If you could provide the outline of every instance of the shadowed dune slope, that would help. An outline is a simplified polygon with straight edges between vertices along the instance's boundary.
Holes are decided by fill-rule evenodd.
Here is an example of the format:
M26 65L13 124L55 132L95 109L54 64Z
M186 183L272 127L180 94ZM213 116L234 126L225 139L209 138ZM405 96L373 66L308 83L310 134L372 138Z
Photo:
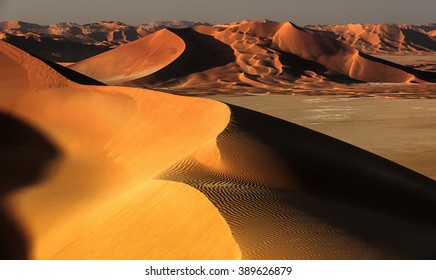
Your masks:
M434 33L436 26L435 24L421 25L421 26L401 24L346 24L344 25L313 25L307 26L306 30L345 42L361 51L371 53L408 54L424 54L436 51L436 40Z
M158 36L159 32L140 39L150 43L140 44L135 42L70 66L71 68L103 82L133 86L159 87L190 90L190 89L231 88L242 86L260 88L271 90L291 88L300 83L338 82L343 83L369 82L400 83L435 81L435 76L431 73L427 73L372 57L364 54L343 42L311 33L288 22L282 23L263 21L245 21L225 25L199 26L184 29L159 31L174 37L170 42L178 40L183 42L185 48L180 50L177 57L169 56L167 63L160 63L162 56L155 53L161 41L153 41L152 36ZM111 61L121 59L125 60L114 65ZM150 65L155 65L154 72L147 70ZM133 53L129 51L134 45L137 51Z
M158 92L127 88L78 85L69 81L43 63L19 50L12 48L1 51L1 62L14 74L0 73L0 128L5 135L0 138L0 231L5 234L0 235L1 258L8 259L26 258L35 259L231 259L240 257L240 252L225 221L208 199L197 190L181 183L158 180L156 176L196 149L210 146L229 121L229 110L227 106L213 101L174 96ZM40 84L33 80L26 83L38 71ZM12 60L10 52L22 60Z
M273 37L273 43L277 45L280 50L292 53L304 59L320 63L330 71L344 75L356 80L372 82L407 82L417 79L412 73L418 71L390 63L386 62L380 59L376 61L370 55L362 56L360 52L344 43L320 36L314 35L290 23L285 23Z
M32 35L28 33L28 34L18 36L11 34L4 34L2 40L7 42L25 51L52 61L61 62L69 62L82 60L99 54L104 52L110 50L109 46L97 45L90 45L83 42L77 42L71 41L65 38L55 38L45 35L40 36Z
M103 84L80 73L74 71L70 69L46 60L39 59L6 42L0 41L0 63L2 66L0 69L0 74L2 78L0 81L1 88L22 89L39 90L47 88L65 86L76 83L91 85L101 85Z
M163 68L172 62L184 52L185 46L183 40L167 29L164 29L128 44L69 66L70 68L98 80L108 84L120 84L127 81L131 81L151 74Z
M245 259L433 259L436 255L436 226L434 222L436 211L436 182L430 179L387 160L338 140L291 123L239 107L230 106L232 112L231 123L219 137L217 143L221 156L220 164L211 165L197 159L196 155L188 157L163 174L161 178L181 181L198 188L216 205L230 226Z
M155 91L112 86L84 86L69 81L40 61L15 49L2 49L0 59L15 75L2 72L0 78L0 130L8 134L0 140L0 230L5 233L0 236L1 258L60 259L289 259L432 259L436 257L436 227L434 220L436 213L436 182L430 179L380 157L340 141L294 124L249 110L205 99L182 97ZM39 84L27 82L39 68L43 74Z

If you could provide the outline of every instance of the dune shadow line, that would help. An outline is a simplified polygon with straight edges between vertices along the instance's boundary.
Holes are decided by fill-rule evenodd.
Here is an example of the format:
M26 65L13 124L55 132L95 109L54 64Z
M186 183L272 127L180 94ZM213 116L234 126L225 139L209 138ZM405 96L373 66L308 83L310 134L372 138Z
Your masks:
M144 78L140 78L146 83L152 85L159 85L168 81L188 76L188 75L205 71L216 67L223 66L235 61L236 57L232 48L226 44L216 39L212 36L200 33L190 28L184 29L168 29L183 40L186 46L186 48L182 54L172 63L160 70Z
M15 221L5 205L5 198L11 193L41 180L48 164L60 156L60 152L51 141L35 128L25 122L5 113L0 112L0 131L2 132L0 138L0 233L0 259L28 259L28 243L25 235L19 224Z

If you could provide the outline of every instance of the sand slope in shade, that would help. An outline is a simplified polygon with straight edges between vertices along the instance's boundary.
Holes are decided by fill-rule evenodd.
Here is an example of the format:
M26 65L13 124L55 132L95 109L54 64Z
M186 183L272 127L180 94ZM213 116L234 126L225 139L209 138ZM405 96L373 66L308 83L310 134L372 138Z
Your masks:
M306 26L306 30L330 37L346 43L362 51L375 54L376 53L380 54L384 53L389 54L426 54L436 52L436 40L435 36L436 24L429 24L420 26L403 24L346 24L344 25L314 25Z
M434 239L436 228L433 218L436 212L436 185L435 181L375 155L324 135L291 123L232 105L232 115L230 125L218 138L217 145L221 154L221 164L212 166L197 161L194 156L185 158L162 175L161 178L182 181L201 190L219 209L230 226L241 249L243 258L248 259L429 259L435 258L436 246Z
M240 257L240 252L225 221L214 206L200 192L181 183L155 180L155 176L192 151L216 141L216 136L225 128L230 114L227 106L213 101L174 96L157 92L115 87L84 86L73 83L52 70L47 70L45 83L36 87L25 84L6 83L2 80L0 103L0 124L6 133L1 142L1 205L0 226L3 232L9 232L0 239L2 258L73 259L225 259ZM17 69L17 79L23 79L39 68L24 69L20 61L4 60L11 69ZM32 57L26 57L25 63L39 66L44 70L45 64Z
M43 91L24 87L14 90L9 82L0 96L0 126L10 132L0 143L2 162L16 163L0 174L8 183L1 185L0 226L6 233L0 241L6 258L105 259L227 259L232 258L259 259L434 259L436 251L434 218L436 214L436 185L435 181L385 159L330 137L288 122L242 108L204 99L177 96L155 91L112 86L86 86L67 81L67 85L54 87L48 83ZM22 76L29 75L16 62L8 61ZM255 29L265 35L276 31L272 29ZM229 56L222 56L214 62L221 63ZM221 47L213 39L206 44ZM212 30L199 27L203 34Z
M347 44L336 40L311 33L289 22L281 23L266 21L243 21L235 24L208 26L200 26L184 29L160 31L172 38L165 41L165 44L178 45L181 40L185 48L180 48L177 56L169 56L166 63L155 62L161 59L159 55L151 61L151 56L160 45L160 41L153 42L151 36L158 36L158 34L149 35L140 40L150 40L149 44L131 45L135 42L69 66L70 68L101 81L137 87L151 87L197 93L208 90L223 91L237 90L242 88L249 92L254 88L263 91L288 91L300 85L304 87L330 87L335 84L368 82L379 83L423 83L436 80L434 74L420 71L370 56L360 52ZM101 63L105 57L105 62L121 60L121 57L135 57L135 63L127 63L128 67L115 67L110 63ZM112 77L125 77L120 80L115 78L111 80L100 75L110 72ZM143 70L131 75L131 65L137 66ZM150 72L144 65L153 64L157 66ZM129 46L139 47L134 55L130 51Z

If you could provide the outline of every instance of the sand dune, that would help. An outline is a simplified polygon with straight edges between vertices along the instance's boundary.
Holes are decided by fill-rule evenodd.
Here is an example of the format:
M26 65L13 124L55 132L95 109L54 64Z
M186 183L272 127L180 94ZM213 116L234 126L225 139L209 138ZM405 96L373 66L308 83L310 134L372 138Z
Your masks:
M75 23L65 22L56 24L46 25L41 25L14 20L10 21L0 22L0 39L3 40L28 52L49 60L57 62L77 62L104 52L110 49L139 39L153 32L166 28L184 28L200 24L199 22L180 21L182 20L153 22L146 24L141 24L133 26L116 21L100 21L83 25Z
M162 30L124 46L122 46L113 50L69 66L72 69L79 72L108 84L120 84L124 82L134 80L151 74L163 68L175 60L184 51L185 47L182 40L171 32L167 30Z
M396 24L347 24L343 25L314 25L306 26L306 30L345 42L361 51L373 54L418 54L426 54L436 52L436 38L433 36L436 29L436 24L418 25Z
M281 23L266 21L245 21L226 25L200 26L184 29L160 31L138 41L147 40L148 44L138 44L134 42L70 66L70 68L106 83L139 87L149 87L196 93L201 93L212 88L217 91L244 90L249 92L257 88L259 93L266 90L283 92L294 90L298 84L310 87L315 84L320 87L335 84L371 82L376 83L423 83L435 80L434 73L423 72L364 54L342 42L311 33L289 22ZM153 41L154 36L159 36L163 32L172 38L165 41L171 44L182 44L174 42L183 41L184 48L170 55L165 63L158 63L152 60L150 54L154 54L156 49L160 47L161 41ZM120 57L134 57L136 63L119 62ZM113 60L122 65L129 65L129 67L115 67L110 63L105 63ZM111 77L124 77L112 80L101 73L111 73ZM142 71L132 71L130 65L138 66ZM130 49L134 47L138 49L133 56ZM157 65L151 72L148 65Z
M1 50L1 62L15 71L16 75L1 73L0 130L9 132L0 141L2 163L14 163L2 169L0 227L5 234L0 239L2 258L71 259L224 259L236 258L255 259L433 259L436 253L434 217L436 213L436 185L435 181L375 155L335 139L297 125L249 110L205 99L178 96L156 91L113 86L84 86L68 80L42 62L4 43ZM216 54L226 54L218 38L233 40L229 33L246 41L256 38L249 34L198 26L194 31L180 31L187 47L190 38L208 38L204 44L192 46L200 49L213 47ZM290 29L285 25L258 30L263 35L273 33L279 37ZM40 84L34 82L21 85L14 78L26 81L37 69L41 69ZM271 55L271 62L258 67L277 69L276 51L266 51L262 55ZM250 46L255 53L262 44L272 44L266 38ZM235 58L250 64L251 59L235 52ZM222 63L230 56L218 55L214 63ZM11 59L10 52L25 60ZM221 67L232 68L231 63Z
M58 62L76 62L98 54L102 52L136 40L164 28L185 28L200 25L211 25L206 23L175 20L177 21L161 21L135 25L129 25L116 21L102 21L86 24L80 24L67 22L48 25L41 25L14 20L10 21L0 22L0 38L31 53L43 58ZM422 25L396 24L356 24L334 25L310 25L302 27L307 31L344 42L366 53L375 54L396 54L429 55L435 51L435 36L436 24L429 23ZM263 29L261 20L254 24L256 30ZM242 21L241 25L245 25L246 30L251 29L251 24L246 25ZM264 34L266 39L274 34Z
M432 180L372 154L337 140L293 124L242 108L231 106L232 120L228 127L218 138L217 144L221 154L222 164L218 167L210 167L191 158L185 159L164 174L161 178L182 181L199 189L218 207L230 226L241 249L243 258L250 259L275 259L279 258L306 259L397 259L434 258L434 235L436 229L433 222L435 211L436 183Z
M21 75L2 76L0 103L1 130L5 133L1 141L1 205L0 226L7 234L1 237L1 258L74 259L203 259L239 258L240 253L227 225L215 207L199 192L181 183L156 180L157 175L194 150L212 144L228 122L229 110L225 105L211 101L172 96L163 93L125 88L83 86L70 81L40 61L2 42L2 63ZM39 71L41 83L12 83L13 78L24 79ZM22 60L4 60L11 52L26 59Z

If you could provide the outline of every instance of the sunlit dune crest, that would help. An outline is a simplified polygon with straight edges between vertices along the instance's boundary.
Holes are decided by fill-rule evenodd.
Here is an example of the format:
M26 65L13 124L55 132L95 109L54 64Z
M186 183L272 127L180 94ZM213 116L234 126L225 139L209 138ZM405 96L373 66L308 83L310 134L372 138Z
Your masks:
M435 36L436 24L432 24L420 25L394 24L356 24L334 25L314 25L306 26L307 30L317 32L322 35L337 39L345 42L362 51L370 53L409 54L422 54L436 52L436 40Z
M134 80L151 74L165 67L176 59L184 51L185 47L183 40L178 37L169 30L164 29L138 40L87 60L82 61L71 66L72 69L82 73L87 73L87 75L108 84L119 84L128 81ZM89 66L91 63L92 67Z
M7 132L0 139L0 230L0 258L12 259L433 259L436 253L434 218L436 214L436 184L434 180L374 154L307 128L257 112L207 99L173 95L161 91L121 86L158 86L184 89L186 94L197 87L230 88L243 84L263 89L292 86L299 82L315 83L320 80L338 83L357 79L376 82L427 83L424 74L371 58L340 42L309 33L290 23L256 22L245 21L240 23L160 31L131 43L65 68L36 58L4 42L0 42L0 61L8 70L0 69L0 129ZM79 71L95 80L80 75L72 70ZM111 85L97 84L96 79Z
M190 91L194 94L203 92L213 88L218 91L227 92L235 90L251 92L253 88L258 91L279 92L309 90L318 87L328 87L334 84L358 84L363 82L380 83L417 83L424 84L435 80L434 73L424 72L370 56L361 52L345 43L310 32L289 22L279 23L266 21L244 21L236 23L211 26L199 26L183 29L170 29L146 36L141 41L150 43L141 44L134 42L69 66L70 68L101 81L111 84L141 87L157 87L178 91ZM156 62L162 56L150 57L162 45L161 41L153 38L162 36L165 32L167 46L162 53L171 46L178 46L177 50L166 56L165 63ZM127 67L113 67L111 63L103 65L102 61L119 61L121 57L135 57L135 63L126 62ZM133 71L131 65L141 65L142 71ZM427 85L423 85L421 91L429 91ZM151 71L147 64L157 65ZM138 49L134 55L130 53L133 48Z
M163 93L126 88L82 86L68 80L43 63L3 42L1 54L3 63L15 71L12 76L2 75L0 103L0 124L8 133L1 143L2 168L8 166L2 173L2 210L1 229L12 231L11 235L1 236L2 258L133 259L217 259L240 258L240 253L227 225L215 207L199 192L181 183L155 180L156 176L174 164L181 158L214 141L227 124L230 113L225 105L212 101L172 96ZM17 84L9 80L24 80L36 70L42 71L41 84ZM25 60L4 60L10 52ZM40 166L35 171L32 166Z

